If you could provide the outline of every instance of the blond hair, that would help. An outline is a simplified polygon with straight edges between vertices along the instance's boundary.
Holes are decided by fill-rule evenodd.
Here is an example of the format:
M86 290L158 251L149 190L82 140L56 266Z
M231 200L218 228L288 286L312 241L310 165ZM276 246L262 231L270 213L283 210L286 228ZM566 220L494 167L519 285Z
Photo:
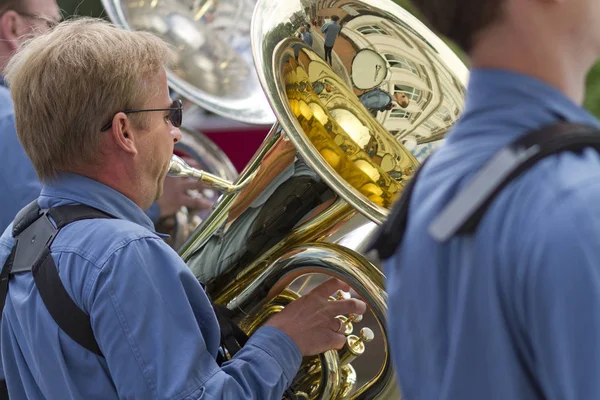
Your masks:
M57 176L60 172L74 172L84 166L97 164L100 151L101 127L113 118L114 114L127 109L140 108L155 94L150 92L154 86L148 83L156 78L162 67L170 65L174 60L174 53L166 43L150 33L126 31L99 19L83 18L61 23L50 32L32 39L25 43L9 62L4 72L14 102L16 125L19 139L32 163L41 181L47 181Z

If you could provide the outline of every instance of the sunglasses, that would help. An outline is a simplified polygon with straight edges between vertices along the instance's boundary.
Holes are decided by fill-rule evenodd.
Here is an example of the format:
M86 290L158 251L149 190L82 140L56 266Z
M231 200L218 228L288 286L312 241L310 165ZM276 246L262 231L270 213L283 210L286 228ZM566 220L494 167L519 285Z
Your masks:
M126 114L130 114L144 112L170 111L168 117L171 123L175 127L180 127L182 123L183 106L181 100L174 100L170 108L152 109L138 109L121 111ZM101 132L107 131L112 125L112 120L102 127Z

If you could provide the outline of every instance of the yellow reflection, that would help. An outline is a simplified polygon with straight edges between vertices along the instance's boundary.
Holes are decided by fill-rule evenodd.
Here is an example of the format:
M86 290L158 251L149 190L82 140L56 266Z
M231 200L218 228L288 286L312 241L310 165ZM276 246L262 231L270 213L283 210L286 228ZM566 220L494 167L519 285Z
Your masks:
M341 84L333 72L326 76L323 72L328 70L326 66L318 66L319 75L316 80L308 77L309 64L321 60L309 49L303 49L298 58L290 57L283 66L282 73L290 107L314 147L325 161L346 181L366 197L379 206L390 208L403 184L410 176L418 163L394 138L382 137L391 135L370 116L355 96L342 96L345 100L339 101ZM318 95L313 86L317 80L326 82L317 87L323 89Z

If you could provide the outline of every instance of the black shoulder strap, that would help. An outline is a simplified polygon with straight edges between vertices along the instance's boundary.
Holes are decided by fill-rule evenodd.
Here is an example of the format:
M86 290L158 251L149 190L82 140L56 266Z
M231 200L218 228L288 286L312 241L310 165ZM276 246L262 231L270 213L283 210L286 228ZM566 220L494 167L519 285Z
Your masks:
M405 186L400 197L392 210L389 217L386 221L376 232L367 246L366 252L374 250L378 253L379 258L383 260L387 259L392 256L399 246L403 238L407 224L409 208L412 196L417 179L431 155L420 165L420 166L412 177Z
M21 265L17 256L23 248L23 257L28 260L32 257L27 252L27 246L37 239L44 241L41 253L37 254L37 247L34 246L35 256L31 268L35 283L42 299L50 314L60 328L77 343L101 357L102 355L93 333L89 316L80 309L72 299L62 284L55 264L51 255L50 247L54 239L60 230L70 223L86 219L110 218L114 217L92 207L81 205L62 206L43 211L38 208L36 202L35 206L29 205L19 213L14 225L15 239L16 243L0 274L0 310L3 309L8 289L8 281L14 265ZM43 224L37 223L45 219L50 222L49 216L56 225L52 233L47 229L48 223ZM45 226L43 233L38 226Z
M490 205L499 193L513 180L546 157L564 151L578 152L590 147L600 151L600 129L584 125L562 122L528 133L494 155L475 176L465 189L458 193L442 211L429 227L430 234L437 240L443 242L455 235L462 235L474 233Z
M498 193L512 180L531 167L540 160L550 155L563 151L580 151L588 146L600 150L600 131L591 126L561 122L528 133L497 153L484 167L467 187L455 197L433 222L429 228L430 233L437 240L444 241L456 234L468 234L474 232L489 206ZM392 256L401 243L406 229L411 198L419 173L423 168L423 164L404 190L388 219L376 233L366 250L376 250L382 261Z
M246 343L249 338L239 326L233 322L233 312L227 308L211 301L220 328L221 336L221 345L222 349L217 356L217 362L220 366L229 358L233 357ZM221 353L226 351L227 354Z

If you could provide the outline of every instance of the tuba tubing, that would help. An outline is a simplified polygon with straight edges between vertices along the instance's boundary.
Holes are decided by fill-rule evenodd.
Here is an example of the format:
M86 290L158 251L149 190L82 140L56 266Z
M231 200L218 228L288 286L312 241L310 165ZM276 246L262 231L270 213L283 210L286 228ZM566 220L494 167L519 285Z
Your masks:
M379 327L384 334L385 346L387 350L386 319L386 296L384 286L385 278L381 271L360 254L339 245L324 243L308 243L291 248L276 260L232 300L226 305L231 310L249 310L263 308L265 304L284 290L296 277L309 273L320 273L343 280L368 304L377 321ZM383 396L385 398L399 398L395 381L395 374L392 366L390 353L386 351L385 360L376 378L354 393L351 398L371 399ZM329 351L319 356L326 375L324 382L333 382L322 387L318 399L336 399L337 391L341 389L339 373L342 366L336 351ZM393 392L398 394L394 397Z

